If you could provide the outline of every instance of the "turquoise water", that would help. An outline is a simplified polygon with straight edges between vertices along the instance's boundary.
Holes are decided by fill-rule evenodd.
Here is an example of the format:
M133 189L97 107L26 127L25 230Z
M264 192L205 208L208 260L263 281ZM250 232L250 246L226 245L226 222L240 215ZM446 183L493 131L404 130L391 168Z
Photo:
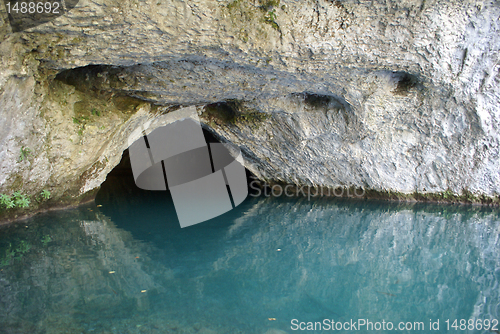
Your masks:
M249 198L237 209L213 220L183 229L179 225L167 193L122 190L100 193L95 203L76 209L49 213L0 229L0 333L262 333L273 334L302 332L292 329L308 322L367 320L373 322L391 321L395 327L401 322L423 322L425 330L379 331L357 327L352 333L430 333L429 321L439 321L439 329L431 332L490 333L497 330L446 330L446 319L452 326L454 319L500 319L500 240L500 216L497 210L477 207L416 205L398 205L393 203L273 198ZM317 328L307 333L328 333L333 331Z

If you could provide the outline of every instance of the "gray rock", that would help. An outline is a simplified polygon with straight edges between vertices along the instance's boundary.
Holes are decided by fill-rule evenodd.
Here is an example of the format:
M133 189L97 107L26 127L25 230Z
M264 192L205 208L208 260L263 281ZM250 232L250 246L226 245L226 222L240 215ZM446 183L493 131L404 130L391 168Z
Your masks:
M33 196L43 189L51 189L54 203L77 202L97 188L120 159L130 133L141 123L180 105L197 107L206 126L224 142L240 147L245 154L246 166L261 179L305 185L333 187L337 185L403 193L470 193L475 196L498 197L500 190L499 138L500 130L499 48L500 44L500 8L497 3L484 1L399 1L360 3L356 1L292 1L203 1L93 1L81 0L76 8L51 22L13 34L3 12L0 18L0 193L9 193L18 189ZM21 148L32 152L26 159L20 159Z

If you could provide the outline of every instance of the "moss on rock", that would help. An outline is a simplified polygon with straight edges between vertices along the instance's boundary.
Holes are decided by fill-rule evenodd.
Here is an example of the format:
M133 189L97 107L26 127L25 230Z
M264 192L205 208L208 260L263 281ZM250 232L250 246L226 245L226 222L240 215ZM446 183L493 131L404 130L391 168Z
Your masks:
M211 125L215 126L218 125L233 125L231 126L244 125L250 126L253 128L257 127L269 117L269 115L254 109L246 107L242 101L234 100L228 100L230 101L219 102L211 104L205 106L204 111L201 118Z

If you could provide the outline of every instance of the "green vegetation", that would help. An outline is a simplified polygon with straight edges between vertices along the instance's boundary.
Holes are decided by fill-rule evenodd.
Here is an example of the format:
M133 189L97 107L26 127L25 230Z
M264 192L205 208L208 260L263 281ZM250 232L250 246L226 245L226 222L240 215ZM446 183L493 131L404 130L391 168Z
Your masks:
M99 125L97 118L105 115L107 110L109 111L107 103L102 101L93 101L81 100L74 104L74 116L72 117L73 123L77 125L77 135L82 136L86 128L87 124L92 124Z
M260 8L265 11L269 10L270 8L277 7L280 5L280 0L259 0Z
M82 116L79 118L73 117L73 123L74 123L80 126L77 132L79 136L83 135L83 131L85 127L86 123L89 119L88 117Z
M22 209L29 208L31 204L31 200L28 195L23 194L19 191L15 191L10 195L4 194L0 194L0 209L6 210L18 208ZM42 190L39 197L42 201L47 200L51 197L50 191L46 190Z
M51 199L50 198L51 194L49 190L44 189L40 194L41 198L45 200Z
M238 38L244 42L247 42L252 31L262 35L263 38L267 38L267 33L254 24L258 22L271 25L274 29L280 33L280 37L282 37L282 33L280 27L276 21L277 17L277 10L281 9L283 11L287 8L284 5L280 7L280 0L259 0L257 4L252 4L246 1L240 0L235 0L228 3L226 6L232 16L234 25L239 27Z
M259 0L260 6L259 8L264 12L265 12L263 19L266 24L270 24L273 28L282 34L279 26L277 22L276 23L277 16L275 7L279 7L280 4L280 0ZM284 10L283 6L281 9Z
M44 235L41 239L43 246L45 246L50 242L52 241L51 237L48 235Z
M16 253L9 248L8 248L3 255L3 256L0 257L0 267L4 267L10 264Z
M14 200L11 197L11 196L3 194L0 194L0 206L9 209L14 208L15 206Z
M422 193L416 191L412 193L404 193L393 191L379 191L371 189L365 191L365 198L382 199L386 200L407 201L429 202L448 203L455 203L468 204L477 203L489 205L496 205L500 204L500 198L498 197L491 198L483 195L481 196L476 196L466 189L463 189L461 194L455 194L449 189L443 192L433 193Z
M269 115L259 111L245 107L241 101L235 100L231 100L224 102L216 103L205 106L205 111L202 115L203 118L207 119L209 124L213 126L224 124L236 125L241 124L248 125L252 127L256 127L261 123L267 119Z
M277 17L276 15L276 11L277 10L273 9L269 11L268 11L266 15L264 17L264 22L269 24L275 29L280 32L280 28L276 21L275 21Z
M443 199L448 200L452 200L455 196L452 191L448 189L444 192L442 194Z
M14 202L15 206L19 208L28 208L31 202L29 198L26 195L22 194L18 191L17 191L12 194L11 198Z
M4 252L0 256L0 267L3 267L9 265L13 260L17 260L22 258L31 248L31 244L25 240L21 240L18 244L14 246L9 241L9 243Z
M259 4L258 8L259 8L263 11L267 11L270 9L274 7L278 7L280 4L280 0L258 0ZM234 0L225 6L229 9L233 9L239 6L240 5L246 3L242 0Z
M229 3L226 7L231 10L237 7L241 2L241 0L236 0L234 1Z
M78 124L83 124L87 121L89 121L89 118L85 116L82 116L78 118L74 117L73 118L73 123Z
M20 150L20 154L19 161L20 162L28 158L29 155L31 155L31 151L28 147L22 146Z

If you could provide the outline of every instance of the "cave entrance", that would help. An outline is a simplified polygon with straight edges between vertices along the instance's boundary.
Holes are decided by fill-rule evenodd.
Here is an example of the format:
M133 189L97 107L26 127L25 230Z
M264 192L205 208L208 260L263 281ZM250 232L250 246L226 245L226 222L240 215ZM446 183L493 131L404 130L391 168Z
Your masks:
M153 216L148 219L145 217L136 217L136 219L152 221L157 220L158 215L166 217L179 226L175 209L171 195L169 190L165 191L154 191L141 189L135 184L131 165L129 149L128 148L123 152L121 162L107 175L106 179L102 184L95 201L104 213L112 218L113 221L119 221L132 223L129 218L135 214L129 211L140 206L143 213L145 207L149 208L148 212L154 213L154 218ZM208 129L202 128L206 143L221 143ZM245 168L247 187L250 187L250 183L256 179L250 171Z

